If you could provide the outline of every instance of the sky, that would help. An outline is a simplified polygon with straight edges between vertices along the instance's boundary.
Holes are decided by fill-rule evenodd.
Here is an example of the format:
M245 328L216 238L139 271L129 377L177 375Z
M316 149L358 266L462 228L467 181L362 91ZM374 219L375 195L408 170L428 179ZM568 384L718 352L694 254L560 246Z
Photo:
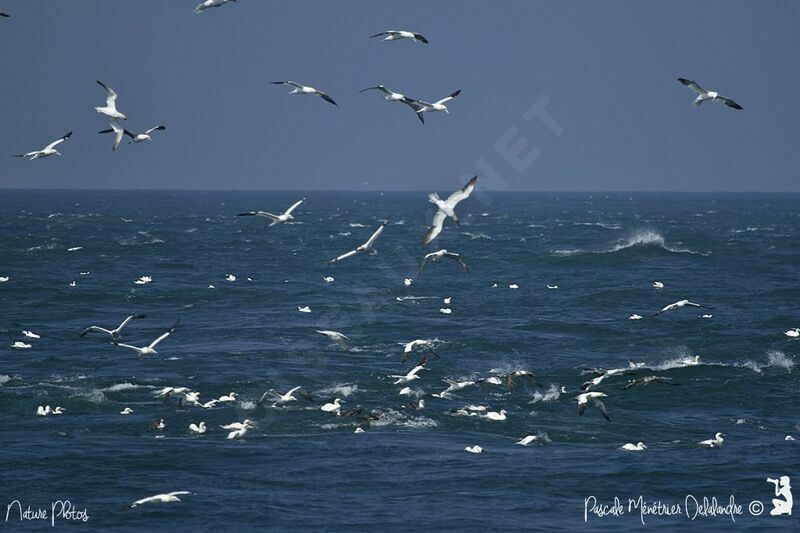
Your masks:
M485 191L799 191L800 158L800 70L798 66L800 1L655 1L405 0L401 3L372 0L244 0L194 15L195 0L0 0L0 9L12 17L0 19L0 153L17 154L41 148L70 130L75 133L60 149L64 156L32 161L0 156L0 188L327 190L452 190L474 173ZM111 149L112 137L96 133L109 125L93 108L104 104L105 94L94 80L103 80L119 93L118 108L129 116L125 126L137 132L164 123L151 142ZM414 98L434 101L460 88L463 92L449 104L450 114L431 113L422 126L407 106L382 100L380 93L358 91L380 83ZM693 93L675 79L687 77L737 100L745 109L739 112L714 102L692 108ZM327 91L339 104L338 109L316 97L287 95L287 89L268 82L290 79ZM424 34L431 43L383 42L368 36L389 29L407 29Z

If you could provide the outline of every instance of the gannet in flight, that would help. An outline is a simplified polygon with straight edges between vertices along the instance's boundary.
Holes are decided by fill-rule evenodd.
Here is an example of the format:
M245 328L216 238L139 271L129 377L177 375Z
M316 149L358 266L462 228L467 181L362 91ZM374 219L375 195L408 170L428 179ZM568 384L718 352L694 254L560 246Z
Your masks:
M406 362L410 357L412 353L415 348L423 346L427 348L438 357L440 355L433 350L433 341L425 339L417 339L404 344L403 343L404 349L402 362Z
M697 445L700 447L711 448L718 447L722 446L724 439L722 438L726 435L720 432L717 432L714 438L698 442Z
M449 95L433 103L423 101L411 98L405 98L402 102L412 107L415 111L422 122L424 123L422 116L423 113L430 112L444 112L449 114L449 110L445 104L453 99L460 94L461 90L457 90Z
M140 143L146 141L152 141L150 134L155 131L162 131L166 129L165 126L161 125L151 128L142 133L135 133L118 125L113 119L110 124L111 128L99 131L98 134L115 133L115 141L111 151L115 151L117 149L121 142L123 135L127 135L131 140L128 144L135 143Z
M538 387L543 388L543 386L538 379L535 374L527 370L520 369L511 372L505 375L505 379L508 390L510 391L515 387L514 377L522 377L530 381L534 386Z
M393 102L400 102L408 106L415 111L416 115L420 120L424 125L424 116L420 113L416 113L417 108L414 104L415 100L407 97L401 93L396 92L389 89L383 85L376 85L378 86L369 87L360 91L362 93L371 90L379 90L387 95L383 97L386 101Z
M193 494L188 491L176 491L169 493L156 495L141 499L134 502L128 507L132 508L147 503L159 503L178 502L182 500L178 496Z
M70 138L73 132L68 132L67 134L49 144L41 150L29 152L24 154L20 154L12 155L12 157L20 157L18 158L26 157L31 160L48 157L54 155L62 156L62 155L59 151L55 149L56 146Z
M342 349L346 350L349 348L350 342L349 338L343 334L339 332L326 330L314 330L318 333L327 337L332 341L337 343Z
M105 107L96 107L94 108L98 113L106 116L112 119L118 119L127 120L127 116L117 110L116 105L117 94L113 89L97 79L98 84L105 89L107 94Z
M116 340L120 338L120 334L122 330L127 324L133 320L146 318L146 315L142 314L136 314L128 316L116 329L110 330L94 325L87 327L80 333L80 337L83 337L92 332L97 332L109 335L112 339Z
M287 209L284 213L277 215L264 211L254 211L239 213L238 216L259 216L268 218L272 220L270 227L275 225L284 223L290 220L294 220L292 213L297 207L305 201L305 198L302 198Z
M392 384L404 384L414 380L419 379L417 373L425 368L423 365L416 366L405 375L390 375L389 378L396 378L396 381Z
M713 91L708 91L695 82L695 81L683 78L678 78L678 81L699 94L693 102L693 106L698 106L705 101L719 101L732 108L738 110L743 110L742 106L729 97L721 95L717 92Z
M180 321L179 319L177 322L166 331L147 346L141 348L127 344L114 342L115 345L136 351L140 356L144 356L159 353L154 349L157 345L175 331Z
M426 234L423 240L423 245L426 245L436 238L442 230L445 219L448 217L452 218L457 225L459 224L459 218L454 210L457 204L461 201L469 197L475 186L478 176L476 175L465 184L463 188L453 193L445 200L441 200L437 193L430 193L428 196L429 201L437 206L437 211L433 218L432 225Z
M299 393L304 399L311 400L311 396L303 390L302 386L297 386L288 391L286 394L282 394L278 393L273 390L270 390L262 394L261 398L258 400L257 405L259 406L269 397L275 400L273 406L293 401L297 401L297 399L294 395L295 392Z
M712 307L705 305L692 302L688 300L681 300L674 303L670 304L666 306L652 316L656 316L662 313L681 308L685 306L689 306L708 309L714 309Z
M648 384L652 382L660 383L675 386L681 385L677 383L672 383L663 378L653 375L645 376L634 380L630 380L623 388L625 390L629 389L637 385L643 384L644 385Z
M578 403L578 413L581 417L584 413L588 401L592 401L599 411L608 422L611 422L601 398L607 397L606 393L598 392L586 392L575 397Z
M238 0L206 0L196 6L193 12L194 14L200 13L207 9L221 6L226 4L230 2L235 2Z
M647 447L643 442L638 442L637 444L627 443L620 447L620 450L631 451L642 451L648 448Z
M407 39L425 44L429 44L429 41L421 34L403 30L388 30L370 36L370 38L380 37L384 37L383 41L392 41L396 40Z
M426 263L429 259L434 262L443 257L451 259L457 262L462 267L464 271L468 273L469 271L468 267L459 254L449 252L445 249L441 249L437 251L429 253L425 255L418 271L418 275L421 275Z
M362 252L369 252L371 256L377 254L377 250L374 249L374 243L381 234L388 223L388 220L383 222L380 226L365 243L350 251L331 260L330 263L335 263Z
M288 85L294 88L289 94L297 94L316 95L328 102L338 107L338 105L328 94L313 87L305 86L290 80L271 82L271 84L282 85Z

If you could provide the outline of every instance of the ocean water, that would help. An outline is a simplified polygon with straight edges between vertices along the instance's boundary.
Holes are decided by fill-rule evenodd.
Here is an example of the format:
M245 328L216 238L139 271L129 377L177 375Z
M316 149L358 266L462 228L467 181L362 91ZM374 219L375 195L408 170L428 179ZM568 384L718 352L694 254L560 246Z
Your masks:
M798 423L798 356L800 341L782 333L800 325L800 196L755 194L541 194L479 193L459 205L461 227L451 225L427 249L419 242L433 213L423 193L114 192L4 191L0 194L0 275L10 279L0 285L0 440L2 508L15 500L36 510L66 499L90 516L77 530L200 530L594 530L641 527L639 511L627 512L628 497L683 505L688 495L744 505L737 516L646 516L646 525L682 529L797 530L797 517L771 517L772 479L788 474L800 484L800 439ZM435 339L436 353L411 387L427 402L424 410L410 412L389 375L406 373L419 356L403 365L401 344L417 338ZM148 315L125 328L122 342L144 345L179 318L181 323L152 356L140 357L98 335L78 336L90 323L113 327L132 312ZM590 367L615 368L642 364L633 374L610 377L601 384L611 424L590 405L580 418L573 400ZM161 402L152 395L163 386L189 386L208 400L235 390L238 402L209 410ZM481 379L520 369L534 371L543 387L520 381L513 390L485 382L439 399L445 379ZM318 410L335 397L382 414L356 434L357 421ZM270 228L266 219L234 216L250 209L281 211L305 195L294 222ZM284 392L300 385L315 398L276 408L255 403L268 388ZM376 244L377 256L360 255L330 266L326 261L360 244L386 218L391 221ZM442 247L463 254L471 273L444 259L416 271L424 253ZM627 507L622 517L584 515L587 497L608 504L616 495ZM131 501L178 489L193 492L180 502L127 508ZM248 418L259 424L241 441L228 441L219 425ZM506 422L455 414L470 403L508 411ZM713 306L713 310L686 308L652 317L659 308L683 298ZM314 331L339 330L353 341L346 352ZM629 379L655 374L670 382L621 389ZM694 443L725 432L723 447L703 450ZM35 417L37 405L63 406L64 416ZM550 444L524 447L514 442L535 433ZM191 436L187 425L204 420L210 429L204 436ZM644 453L621 453L621 444L645 441ZM762 501L767 511L754 517L747 504ZM150 420L165 419L164 431L149 431ZM463 448L477 444L487 453L469 454ZM42 339L24 339L21 330L34 330ZM31 349L10 349L14 341L30 342ZM142 275L153 277L148 285L133 284ZM5 521L20 525L14 510Z

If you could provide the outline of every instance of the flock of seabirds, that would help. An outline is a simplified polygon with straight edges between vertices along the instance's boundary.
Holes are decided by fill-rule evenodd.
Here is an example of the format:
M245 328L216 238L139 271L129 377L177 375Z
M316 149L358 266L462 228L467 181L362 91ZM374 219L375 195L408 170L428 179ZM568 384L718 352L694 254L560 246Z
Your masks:
M624 389L656 383L678 386L667 378L654 375L636 375L644 370L644 364L630 363L627 367L607 369L585 369L594 376L581 384L575 398L578 415L583 415L590 404L610 423L611 419L603 400L609 395L597 389L607 380L620 376L635 376L623 385ZM417 411L426 409L425 400L408 385L421 378L420 374L429 367L430 357L439 358L435 341L430 339L416 339L403 344L401 362L405 365L417 353L420 358L407 373L388 376L399 389L398 394L410 399L401 405L405 409ZM98 133L114 133L113 150L117 150L126 135L130 144L153 140L150 134L167 129L162 124L138 133L121 126L119 122L129 118L117 108L117 94L110 86L98 81L106 93L106 105L95 107L96 112L110 120L110 127ZM460 189L444 199L432 192L427 199L437 207L431 225L422 239L423 246L431 243L443 231L447 218L459 225L456 205L470 197L479 177L475 175ZM137 345L121 342L123 329L134 321L146 318L143 314L131 314L114 329L93 325L80 332L81 338L95 333L105 336L114 345L142 356L157 355L156 347L171 335L179 325L179 320L150 343ZM537 376L529 370L519 369L508 373L462 381L443 380L447 386L440 392L430 394L432 398L450 398L463 389L484 384L507 387L510 392L520 378L528 381L532 387L543 387ZM240 398L236 392L201 401L201 393L184 386L170 386L157 391L155 397L166 403L171 398L177 399L179 409L215 409L235 405ZM380 84L360 91L380 90L387 102L399 102L409 107L424 125L424 114L431 112L449 112L447 104L461 93L460 89L435 102L413 99ZM356 433L363 433L370 423L382 419L384 412L356 406L345 410L342 398L334 398L318 408L331 416L353 420ZM297 386L284 393L271 389L263 393L256 403L258 407L268 404L276 408L298 402L316 400L301 386ZM705 89L696 82L678 77L679 82L698 93L692 104L698 106L707 101L722 103L737 111L743 107L729 97ZM375 246L388 221L384 221L363 244L331 259L329 263L337 263L363 253L373 255L377 253ZM495 411L484 405L469 405L451 413L455 415L481 417L487 420L501 422L507 419L507 410ZM263 217L270 220L270 227L294 220L293 212L306 200L301 198L280 215L261 210L240 213L239 216ZM428 263L447 258L466 272L470 270L460 254L441 249L424 255L418 271L420 276ZM220 426L226 438L232 440L244 439L257 423L249 418ZM339 107L330 95L318 89L289 80L271 83L291 87L291 94L312 95ZM71 131L41 149L13 156L34 160L62 154L56 148L72 136ZM402 30L390 30L371 35L387 41L407 40L428 45L428 39L419 33ZM179 501L188 490L153 495L133 502L131 508L147 503ZM684 299L665 306L651 316L686 308L712 309L711 307ZM326 330L316 331L346 351L351 347L350 339L341 332ZM515 443L522 446L550 444L548 437L537 434L522 437ZM44 417L65 414L61 406L39 405L35 414ZM718 431L714 437L697 443L698 447L715 448L723 445L725 435ZM205 0L194 9L195 14L237 0ZM203 420L188 426L190 434L203 435L212 431ZM642 451L647 449L645 442L625 443L619 450ZM167 427L162 418L149 422L149 429L159 433ZM16 341L11 348L25 349L33 347L28 342ZM800 327L784 332L787 337L800 338ZM28 341L40 338L36 333L27 330L22 332ZM484 453L478 444L464 448L469 453ZM700 365L699 355L685 360L686 365ZM152 278L143 276L134 282L140 286L151 282ZM126 406L119 415L131 415L134 411ZM656 280L652 286L658 290L665 286ZM324 283L334 283L333 276L325 276ZM310 312L309 307L298 307L299 312ZM642 315L632 314L630 320L642 319ZM0 283L8 282L10 277L0 277ZM557 393L569 393L563 385ZM228 274L227 281L235 281L235 276ZM442 313L449 314L450 308L441 308ZM414 281L407 277L404 284L409 285ZM8 14L0 12L0 17L9 18ZM445 298L443 303L450 304L450 298ZM795 440L787 435L785 440Z

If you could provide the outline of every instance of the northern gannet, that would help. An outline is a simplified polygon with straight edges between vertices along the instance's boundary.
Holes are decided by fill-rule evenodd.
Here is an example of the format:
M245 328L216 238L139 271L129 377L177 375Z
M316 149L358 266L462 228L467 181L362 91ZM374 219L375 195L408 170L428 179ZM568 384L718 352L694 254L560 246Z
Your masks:
M443 257L451 259L457 262L462 267L464 271L468 273L469 271L468 267L459 254L449 252L445 249L440 249L440 250L426 254L423 259L418 271L418 275L421 275L426 263L429 259L434 262Z
M154 349L157 345L175 331L180 321L179 319L177 322L166 331L147 346L143 347L138 347L131 345L122 343L114 342L115 345L135 351L141 356L156 354L159 353Z
M587 392L577 396L574 398L578 403L578 413L581 417L584 414L586 406L589 401L592 401L598 410L608 422L611 422L601 398L607 397L606 393L598 392Z
M714 309L712 307L705 305L692 302L688 300L684 299L673 303L664 307L659 311L652 316L656 316L662 313L670 311L681 308L687 306L709 309Z
M13 155L12 157L16 157L21 158L26 157L30 160L38 159L56 155L60 156L62 155L55 147L70 138L72 134L71 130L65 135L49 144L45 147L43 149L22 154Z
M190 431L197 434L202 434L206 433L207 429L206 424L204 421L200 421L199 425L192 423L189 426Z
M342 333L334 331L326 330L314 330L318 333L325 336L333 342L337 343L342 349L347 350L350 345L350 339Z
M459 224L459 218L454 210L457 204L461 201L469 197L475 186L478 177L477 175L472 178L459 190L453 193L445 200L441 200L437 193L431 193L428 197L429 201L437 206L437 211L433 218L432 225L423 239L423 244L428 244L437 237L442 230L445 219L448 217L452 218L457 225Z
M404 30L388 30L370 36L370 38L380 37L384 37L383 41L390 41L406 39L426 44L430 43L422 34Z
M306 200L302 198L289 207L284 213L277 215L264 211L254 211L239 213L238 216L259 216L268 218L272 221L269 226L271 227L278 224L281 224L294 219L292 212Z
M523 438L514 444L525 446L530 446L534 444L538 444L546 442L544 440L540 439L538 435L528 435Z
M226 4L230 2L235 2L238 0L206 0L201 3L194 8L193 13L200 13L207 9L212 8L219 7Z
M125 407L120 413L122 415L128 415L133 414L134 411L129 407Z
M800 337L800 328L796 328L785 331L784 334L789 337L794 338Z
M633 380L631 380L622 388L626 390L631 388L637 385L645 385L653 382L677 386L681 384L668 382L667 379L669 378L663 378L653 375L646 376Z
M270 82L271 84L282 85L288 85L294 88L289 94L296 94L315 95L338 107L338 105L328 94L313 87L303 85L290 80Z
M113 89L97 79L98 84L105 89L107 95L106 98L106 107L95 107L96 112L112 119L118 119L127 120L127 116L117 110L116 105L117 94Z
M505 421L507 418L507 412L504 408L502 411L496 412L492 411L488 412L484 415L483 415L486 419L494 421Z
M698 106L705 101L718 101L723 103L727 106L737 110L743 110L742 106L729 97L721 95L717 92L713 91L708 91L695 82L695 81L683 78L678 78L678 81L699 94L693 102L693 106Z
M294 395L297 391L304 399L311 400L311 396L303 390L302 386L297 386L288 391L287 393L283 394L278 393L273 390L266 391L257 402L258 407L268 398L271 397L274 401L273 406L293 401L297 401L297 399Z
M188 491L176 491L171 493L160 494L141 499L134 502L128 507L132 508L147 503L161 503L178 502L182 500L178 496L193 494Z
M334 412L338 414L340 412L342 400L336 397L333 402L324 404L320 409L325 412Z
M110 330L94 325L87 327L80 333L80 337L83 337L92 332L97 332L109 335L112 339L116 340L120 338L120 334L123 328L129 324L133 320L143 319L147 316L143 314L136 314L128 316L116 329Z
M477 454L484 453L484 449L478 445L475 445L471 447L465 447L464 450L470 453Z
M452 100L461 93L461 90L457 90L449 95L437 101L432 103L420 100L410 98L406 98L402 101L413 108L420 119L424 124L424 122L422 115L428 112L444 112L449 114L449 109L447 108L446 103Z
M23 330L22 333L25 337L35 339L41 339L40 335L36 334L31 331L27 330Z
M379 228L375 231L367 241L356 248L331 260L330 263L335 263L352 256L362 252L369 252L370 255L376 255L378 252L374 248L374 243L381 234L388 223L388 220L383 222Z
M433 341L425 339L417 339L404 344L403 343L404 348L402 362L406 362L410 357L415 348L423 347L427 348L430 352L439 357L439 354L433 350Z
M717 432L714 438L698 442L697 444L699 447L710 448L721 447L724 441L723 437L725 436L722 432Z
M416 366L405 375L390 375L389 378L396 378L393 384L404 384L414 380L419 379L417 373L426 368L421 365Z
M620 447L620 450L631 451L642 451L648 448L647 447L643 442L638 442L637 444L627 443Z
M151 128L142 133L136 133L122 127L113 120L110 122L111 128L99 131L98 134L113 133L115 134L115 141L112 148L112 152L116 150L120 144L124 135L126 135L132 140L128 143L140 143L146 141L153 141L150 134L156 131L162 131L166 129L166 126L161 125Z

